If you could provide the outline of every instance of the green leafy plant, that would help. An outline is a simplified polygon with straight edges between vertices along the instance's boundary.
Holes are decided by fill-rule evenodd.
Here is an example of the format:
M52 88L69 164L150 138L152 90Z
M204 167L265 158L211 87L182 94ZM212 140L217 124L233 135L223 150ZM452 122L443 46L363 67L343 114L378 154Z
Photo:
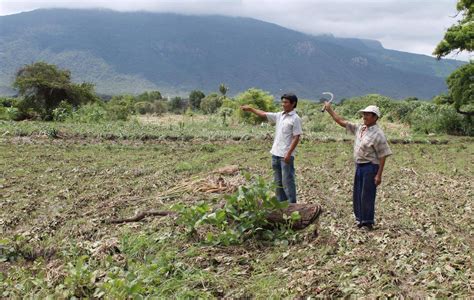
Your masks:
M175 206L180 214L179 221L185 225L188 233L196 233L201 226L210 225L205 227L207 231L205 234L205 242L217 245L223 245L240 244L250 238L270 240L286 239L295 240L296 233L291 229L292 224L300 218L299 213L296 212L289 216L285 216L286 223L276 226L268 221L268 215L274 211L288 207L288 202L279 202L273 194L274 186L268 183L261 177L257 177L251 178L250 175L246 175L248 183L246 186L239 187L238 191L231 195L225 197L225 205L221 208L213 210L208 204L202 203L188 208L181 205Z

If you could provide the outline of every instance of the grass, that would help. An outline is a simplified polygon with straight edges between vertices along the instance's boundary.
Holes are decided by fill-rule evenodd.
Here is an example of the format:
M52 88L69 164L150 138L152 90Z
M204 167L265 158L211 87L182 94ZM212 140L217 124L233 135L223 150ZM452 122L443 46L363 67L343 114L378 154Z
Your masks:
M269 153L272 141L263 137L273 129L240 127L228 136L221 134L218 139L208 139L208 127L188 130L201 137L189 140L139 139L140 134L176 134L176 130L154 132L165 127L128 123L115 123L105 128L92 124L16 123L3 122L0 128L0 209L0 297L11 298L40 297L91 297L124 298L142 295L157 297L198 297L209 298L232 297L273 298L307 296L339 297L354 296L381 297L468 297L472 295L472 216L474 144L470 138L442 137L450 142L442 145L422 144L392 144L393 156L388 159L382 185L378 191L376 213L377 229L372 232L362 232L353 226L351 197L353 176L352 145L336 126L327 133L338 132L337 141L308 137L298 147L296 166L299 203L321 203L325 211L319 219L319 237L312 237L310 230L302 231L300 242L271 244L250 241L241 246L219 247L207 246L185 236L183 228L176 224L174 217L146 218L142 222L113 225L101 222L112 218L133 216L139 210L165 210L175 203L193 204L199 201L213 202L223 196L195 190L191 183L214 176L213 171L223 166L237 164L242 170L261 175L270 180L272 176ZM51 126L59 129L59 138L50 138L40 133ZM118 135L118 131L128 138L110 140L106 134ZM251 135L253 139L236 141L233 136ZM25 136L14 134L15 130L26 132ZM168 194L176 186L180 193ZM227 134L232 129L218 127Z
M208 116L198 115L193 116L177 115L165 115L161 117L154 117L144 116L134 117L129 121L118 121L91 123L52 122L30 121L17 122L0 120L0 136L31 136L49 138L116 140L140 140L187 141L192 140L211 141L244 140L254 139L258 140L265 139L272 140L274 127L264 123L260 126L255 126L240 124L231 119L227 125L222 125L222 119L215 115ZM349 139L344 130L334 123L326 113L321 115L303 116L304 139L324 141L347 140ZM392 123L383 119L378 123L392 142L419 143L426 143L443 141L454 139L450 136L442 135L413 133L407 125ZM461 141L467 138L456 138ZM355 123L360 120L351 120Z

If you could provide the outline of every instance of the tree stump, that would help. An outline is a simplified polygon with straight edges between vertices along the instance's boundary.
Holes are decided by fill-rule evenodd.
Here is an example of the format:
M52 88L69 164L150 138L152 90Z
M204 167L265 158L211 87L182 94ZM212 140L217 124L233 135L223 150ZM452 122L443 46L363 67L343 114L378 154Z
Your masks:
M303 229L315 222L319 216L322 211L321 205L316 204L298 204L300 203L292 204L290 203L288 207L284 209L274 211L268 215L267 220L272 224L280 224L288 222L284 219L284 215L289 216L295 211L299 212L301 218L297 221L292 224L292 229L297 230Z

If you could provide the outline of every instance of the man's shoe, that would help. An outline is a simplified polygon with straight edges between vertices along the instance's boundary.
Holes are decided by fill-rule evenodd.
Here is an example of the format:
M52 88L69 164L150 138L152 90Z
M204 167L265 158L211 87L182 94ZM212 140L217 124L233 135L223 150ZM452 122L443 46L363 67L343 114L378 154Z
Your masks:
M373 228L373 224L359 224L358 227L362 230L367 231L371 231L375 228Z

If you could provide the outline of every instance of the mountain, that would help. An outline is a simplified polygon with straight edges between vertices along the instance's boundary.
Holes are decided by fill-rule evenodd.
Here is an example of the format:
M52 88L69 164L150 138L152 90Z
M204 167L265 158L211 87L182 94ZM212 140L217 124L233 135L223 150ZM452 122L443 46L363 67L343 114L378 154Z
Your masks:
M74 81L95 82L97 91L104 94L139 93L148 90L159 90L166 95L185 95L195 88L207 92L216 91L220 83L225 83L230 89L229 94L234 94L252 87L262 88L278 96L284 91L292 91L302 98L318 99L323 91L332 91L338 99L371 93L378 93L397 98L412 96L427 99L446 90L445 77L464 62L452 60L437 61L432 57L385 49L378 41L341 38L330 36L314 36L287 29L277 25L248 18L215 16L193 16L142 12L124 13L105 10L87 10L47 9L0 17L0 94L14 94L11 86L16 70L23 65L38 61L46 61L71 70Z

